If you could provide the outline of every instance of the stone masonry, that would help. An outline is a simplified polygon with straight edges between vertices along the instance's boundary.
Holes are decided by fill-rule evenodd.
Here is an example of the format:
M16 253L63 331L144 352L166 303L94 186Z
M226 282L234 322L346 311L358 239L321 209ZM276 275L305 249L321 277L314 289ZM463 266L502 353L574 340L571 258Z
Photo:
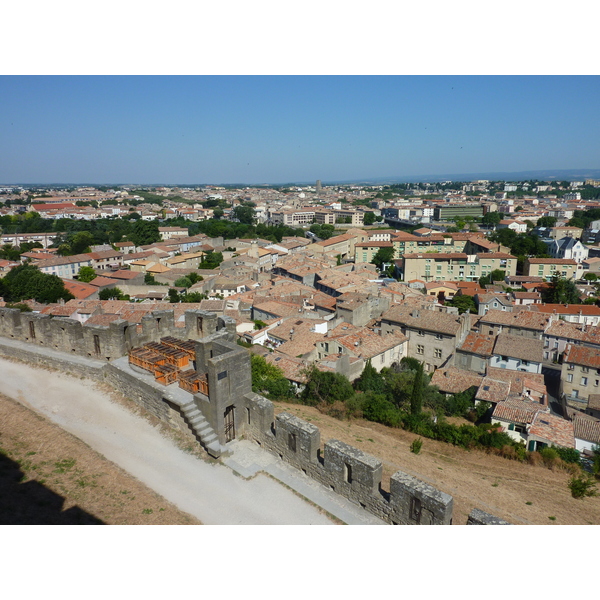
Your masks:
M380 460L338 440L326 441L321 452L320 431L316 426L288 413L274 415L274 406L270 401L252 391L250 359L248 351L236 344L235 323L233 319L198 310L186 311L184 327L176 326L172 311L157 311L143 317L139 324L118 320L105 327L87 326L74 320L0 308L0 353L33 363L87 374L97 380L105 381L170 425L188 430L214 458L227 451L227 444L237 438L246 437L328 488L358 504L368 511L391 524L452 524L453 497L401 471L390 478L389 494L381 488L382 464ZM169 337L195 341L194 371L209 384L202 392L192 393L174 384L160 385L150 373L132 368L127 357L131 349ZM469 518L469 524L503 524L502 520L474 509Z

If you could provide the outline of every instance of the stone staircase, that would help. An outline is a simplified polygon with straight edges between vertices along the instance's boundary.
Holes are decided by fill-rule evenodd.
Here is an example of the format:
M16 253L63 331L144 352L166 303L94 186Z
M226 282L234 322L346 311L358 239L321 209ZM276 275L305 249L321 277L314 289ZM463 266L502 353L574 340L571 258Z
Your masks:
M193 400L188 401L185 405L181 405L181 409L185 417L193 432L200 441L202 445L211 456L218 459L227 450L220 444L216 434L204 416L198 408Z

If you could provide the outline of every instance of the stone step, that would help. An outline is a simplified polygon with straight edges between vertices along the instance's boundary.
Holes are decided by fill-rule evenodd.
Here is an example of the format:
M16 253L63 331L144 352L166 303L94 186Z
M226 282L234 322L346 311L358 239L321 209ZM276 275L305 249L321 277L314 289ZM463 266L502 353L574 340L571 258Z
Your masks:
M208 423L204 420L203 422L198 424L195 428L196 433L200 435L204 435L208 432L212 431L212 428L209 423Z
M211 443L206 445L207 452L213 457L215 458L219 458L222 454L222 450L220 444L217 442L213 442Z
M188 419L189 423L193 425L194 428L196 428L203 425L206 421L205 417L203 415L199 414L200 415L197 415L192 418Z
M215 431L210 431L212 432L208 435L204 437L202 437L202 440L205 445L208 445L212 443L216 440L218 443L218 440L217 435L213 432Z

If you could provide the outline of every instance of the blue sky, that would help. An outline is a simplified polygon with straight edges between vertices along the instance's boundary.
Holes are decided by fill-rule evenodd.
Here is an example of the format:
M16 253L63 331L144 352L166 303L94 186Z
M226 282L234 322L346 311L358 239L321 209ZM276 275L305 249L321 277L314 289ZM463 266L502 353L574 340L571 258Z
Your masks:
M543 169L600 168L599 76L374 76L1 76L0 86L0 183L94 182L99 183L273 183L344 180L382 177Z

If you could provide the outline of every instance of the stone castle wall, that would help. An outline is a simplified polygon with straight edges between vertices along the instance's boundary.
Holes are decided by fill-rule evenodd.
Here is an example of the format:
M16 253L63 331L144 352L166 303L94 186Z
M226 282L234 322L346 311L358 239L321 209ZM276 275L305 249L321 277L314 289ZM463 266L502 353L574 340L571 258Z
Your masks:
M274 418L274 407L272 403L257 394L251 393L246 396L247 421L245 427L246 436L288 463L333 491L349 499L388 523L408 525L425 524L452 524L453 500L451 496L403 472L396 472L390 479L390 494L381 490L382 464L380 460L338 440L330 440L324 444L324 450L322 454L320 448L320 431L316 426L288 413L283 413Z
M0 308L0 355L106 382L164 422L192 434L179 408L182 394L194 402L219 429L222 425L222 408L230 404L235 405L235 426L238 437L244 436L330 489L356 503L388 523L397 524L452 524L453 497L399 470L390 478L389 494L381 489L382 464L380 460L338 440L327 440L321 453L320 431L316 426L285 412L274 417L274 406L270 401L251 391L249 352L234 343L235 320L202 311L188 311L185 316L185 328L175 327L172 311L157 311L145 317L140 325L117 320L106 327L89 327L73 320ZM214 398L195 396L178 389L177 396L167 388L154 382L151 377L123 367L128 349L168 336L197 339L196 370L209 375L209 385L214 391ZM503 522L490 515L482 518L473 512L468 524L490 524ZM99 343L104 352L95 352Z

